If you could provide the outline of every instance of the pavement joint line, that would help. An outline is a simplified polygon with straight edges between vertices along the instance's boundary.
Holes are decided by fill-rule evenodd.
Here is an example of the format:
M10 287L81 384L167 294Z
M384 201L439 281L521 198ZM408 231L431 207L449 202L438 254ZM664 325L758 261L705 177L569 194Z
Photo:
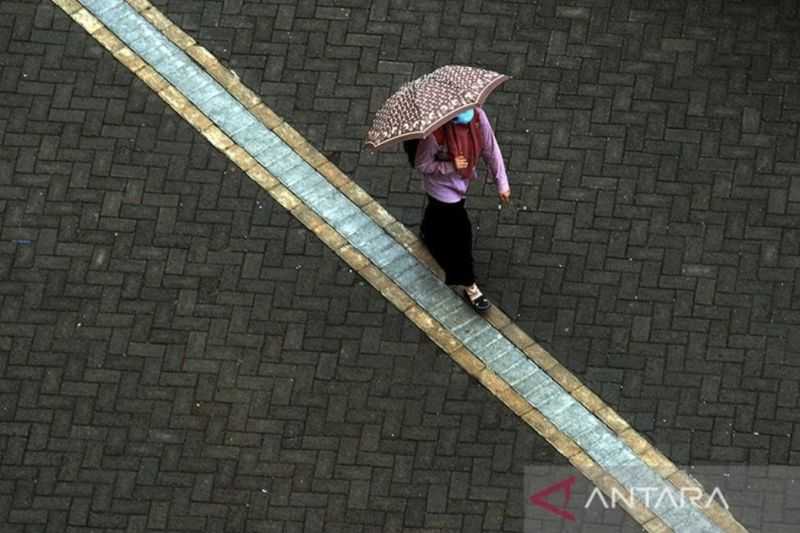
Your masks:
M490 370L448 330L422 308L364 255L350 245L342 236L273 176L242 147L238 145L141 57L125 46L123 37L114 35L94 14L77 0L51 0L57 5L158 94L164 101L255 181L264 187L276 201L289 210L327 244L359 273L393 303L397 302L404 307L403 312L457 362L567 457L589 479L598 479L597 468L610 479L619 482L590 458L569 436L563 433L499 376ZM298 156L305 160L358 207L372 206L372 212L361 210L425 265L432 259L422 254L419 240L381 207L362 189L341 172L289 125L268 108L236 75L221 65L217 59L145 0L125 0L126 5L132 8L214 77L231 97L239 101L266 127L273 130ZM654 472L676 488L690 482L698 485L633 429L616 413L499 310L493 310L487 320L534 363L547 372L570 397L610 429L613 437L626 444ZM719 508L701 515L726 531L745 531L729 512ZM630 514L649 531L670 531L670 527L657 515L642 523L643 515ZM546 422L534 417L535 412Z

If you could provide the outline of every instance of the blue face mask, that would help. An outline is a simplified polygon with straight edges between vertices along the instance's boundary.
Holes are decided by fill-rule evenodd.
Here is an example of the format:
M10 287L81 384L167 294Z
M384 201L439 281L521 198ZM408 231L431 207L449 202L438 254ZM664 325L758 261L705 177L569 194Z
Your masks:
M471 122L474 117L474 108L469 108L456 116L453 120L454 123L461 125L467 124Z

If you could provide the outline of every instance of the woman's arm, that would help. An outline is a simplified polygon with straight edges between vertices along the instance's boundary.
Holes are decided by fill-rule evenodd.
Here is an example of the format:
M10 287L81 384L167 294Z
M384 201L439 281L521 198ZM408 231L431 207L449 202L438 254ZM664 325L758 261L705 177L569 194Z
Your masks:
M480 121L483 144L482 152L481 154L489 167L496 182L498 193L502 194L507 193L510 189L507 176L506 169L501 152L496 140L493 130L486 114L479 108L475 108Z
M440 161L435 158L440 148L433 134L430 134L427 138L420 140L417 149L415 164L416 169L422 173L430 175L432 174L445 175L453 173L456 171L452 162L448 161Z

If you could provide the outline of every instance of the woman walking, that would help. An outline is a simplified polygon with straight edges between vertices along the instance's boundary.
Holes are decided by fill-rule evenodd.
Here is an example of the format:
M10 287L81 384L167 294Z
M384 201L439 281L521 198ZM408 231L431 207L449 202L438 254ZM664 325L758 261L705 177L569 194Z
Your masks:
M406 84L388 98L378 111L367 136L367 145L376 150L403 141L410 163L421 173L428 199L421 227L421 238L446 274L445 284L463 286L465 297L477 312L486 312L491 306L476 283L472 253L472 232L470 220L464 207L464 198L470 182L477 178L475 170L479 157L486 161L495 179L500 200L506 204L511 197L504 163L490 123L480 106L494 89L509 79L506 75L476 67L447 65Z
M496 183L499 197L504 204L510 200L510 189L502 156L487 116L480 107L471 107L459 114L452 120L418 143L414 157L414 165L423 177L423 185L428 197L421 227L421 238L445 272L445 284L463 287L465 297L477 312L486 312L491 304L476 283L472 253L472 228L465 206L465 196L471 181L477 178L475 167L480 156L487 163Z

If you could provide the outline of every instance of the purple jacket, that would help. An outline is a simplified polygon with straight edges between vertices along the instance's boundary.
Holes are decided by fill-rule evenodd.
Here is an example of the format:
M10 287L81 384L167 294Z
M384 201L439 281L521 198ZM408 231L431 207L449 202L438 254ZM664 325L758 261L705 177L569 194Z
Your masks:
M451 161L441 161L436 159L436 154L445 148L437 143L435 135L431 134L420 142L417 149L415 165L417 170L422 173L424 190L431 196L442 202L451 203L457 202L464 198L470 182L477 178L475 171L469 179L463 178L456 170ZM498 193L507 192L509 188L505 165L491 125L485 113L479 108L474 109L479 119L483 138L483 148L480 154L488 165L497 185Z

